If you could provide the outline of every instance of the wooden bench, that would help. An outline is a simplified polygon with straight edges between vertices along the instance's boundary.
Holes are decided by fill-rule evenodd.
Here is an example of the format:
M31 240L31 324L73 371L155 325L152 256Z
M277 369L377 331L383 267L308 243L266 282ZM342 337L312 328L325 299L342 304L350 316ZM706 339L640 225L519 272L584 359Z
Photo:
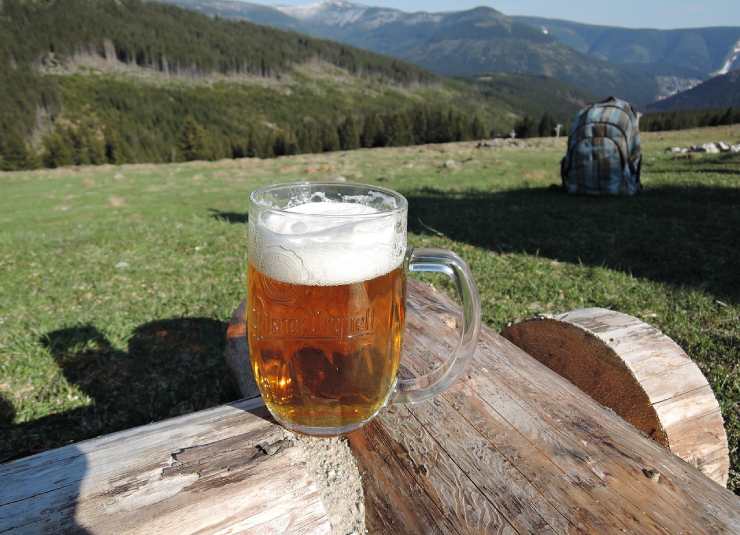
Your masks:
M565 379L490 329L484 329L474 363L466 379L432 401L412 406L390 406L369 425L341 440L313 441L293 436L275 424L255 398L91 440L0 465L0 533L239 533L339 533L344 504L326 499L339 488L346 495L352 470L359 472L361 501L355 504L369 533L405 534L456 533L740 533L740 499L658 444ZM410 284L404 360L413 373L425 371L450 351L455 339L455 309L424 285Z

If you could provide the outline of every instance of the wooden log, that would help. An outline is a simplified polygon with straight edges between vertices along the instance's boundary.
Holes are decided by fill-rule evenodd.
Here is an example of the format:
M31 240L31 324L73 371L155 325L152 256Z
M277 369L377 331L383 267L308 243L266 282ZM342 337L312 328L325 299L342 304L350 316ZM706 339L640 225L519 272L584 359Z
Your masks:
M600 308L576 310L550 318L537 318L517 323L504 329L503 336L591 396L595 400L612 409L626 420L721 485L726 486L729 470L729 451L720 408L706 380L697 366L676 343L655 328L629 315Z
M254 380L250 362L247 338L245 314L245 301L242 301L233 314L227 330L227 342L225 352L225 358L227 365L236 381L240 391L244 399L250 399L255 397L259 397L259 390Z
M473 364L464 380L436 399L415 405L388 407L371 423L347 437L362 479L367 531L372 534L589 533L740 533L740 499L641 434L624 420L490 329L484 329ZM299 441L276 426L252 401L162 422L42 454L0 466L0 532L56 532L83 527L88 533L238 531L260 525L263 534L280 529L288 533L328 530L331 523L306 463L312 455ZM420 373L437 365L456 344L456 307L428 286L410 282L404 360L407 374ZM175 484L162 476L171 473Z
M252 533L256 535L285 533L330 534L330 523L316 486L308 472L303 452L283 429L275 425L258 399L233 404L129 430L0 465L0 533L88 533L123 534Z
M483 329L479 347L467 379L430 403L393 408L382 413L374 423L348 436L364 478L366 506L366 520L369 533L419 533L413 526L429 526L428 533L534 532L637 533L740 533L740 500L658 445L646 439L630 425L490 329ZM404 361L416 373L424 372L448 355L456 342L455 324L456 308L443 296L410 281ZM429 511L435 507L451 517L431 524ZM413 427L409 429L400 427L407 419ZM453 471L441 469L446 466L458 467ZM484 499L470 491L472 486ZM436 446L422 446L428 440ZM388 488L400 489L390 495Z

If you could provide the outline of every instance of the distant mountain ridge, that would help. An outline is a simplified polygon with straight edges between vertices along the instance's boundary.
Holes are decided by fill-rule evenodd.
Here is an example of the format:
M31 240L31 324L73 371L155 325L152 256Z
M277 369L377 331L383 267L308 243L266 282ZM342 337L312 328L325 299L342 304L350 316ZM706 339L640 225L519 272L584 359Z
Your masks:
M636 64L662 67L666 70L673 69L676 74L692 74L699 78L726 73L740 67L740 27L717 27L664 30L650 29L634 29L586 24L562 20L522 16L514 16L513 19L538 27L563 43L580 52L618 64Z
M554 77L586 92L600 96L619 94L638 102L652 102L659 91L655 80L649 75L587 56L561 43L528 24L517 21L491 8L481 7L465 11L442 13L407 13L400 10L360 5L345 1L331 0L309 6L274 8L268 13L263 6L232 0L164 0L170 3L218 16L234 17L279 27L288 27L311 35L334 40L408 61L443 75L473 77L483 73L500 72Z
M472 77L493 72L550 76L599 97L613 94L627 98L638 104L645 104L695 86L718 71L729 70L740 61L740 28L706 28L693 30L635 30L591 25L533 17L510 17L492 8L481 7L463 11L439 13L418 12L414 13L353 3L345 0L330 0L305 6L269 7L233 0L163 0L213 15L241 18L262 24L291 29L401 58L441 74Z
M715 77L691 89L655 103L648 107L649 112L694 110L701 109L715 109L735 107L740 107L740 69Z

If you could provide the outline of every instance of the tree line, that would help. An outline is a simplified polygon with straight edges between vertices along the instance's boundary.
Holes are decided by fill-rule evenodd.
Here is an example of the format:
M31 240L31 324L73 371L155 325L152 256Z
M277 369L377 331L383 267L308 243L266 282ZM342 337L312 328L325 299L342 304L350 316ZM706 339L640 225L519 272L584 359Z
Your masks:
M712 109L649 113L641 117L640 124L641 131L665 131L736 124L740 124L740 108L731 107L724 109ZM513 129L517 138L540 137L550 137L555 136L555 129L557 122L549 112L545 112L538 121L530 115L526 115L517 122ZM561 135L568 135L569 129L569 123L565 123L561 130Z
M693 128L736 124L740 122L740 108L729 107L725 109L712 109L648 113L641 118L640 127L642 131L660 131L679 130Z
M304 153L462 141L488 137L490 130L478 115L469 115L441 105L418 105L391 112L352 113L334 118L320 115L304 117L295 123L278 125L257 117L252 121L207 121L192 114L172 115L170 123L159 122L155 116L152 126L129 119L118 122L105 122L94 116L59 125L44 137L39 151L32 149L18 136L7 137L0 142L0 168L7 170L29 169L43 166L51 168L70 165L120 164L138 162L169 162L251 157L267 158Z
M513 130L517 138L544 137L556 137L556 126L559 124L550 112L544 112L539 120L527 114L515 123ZM568 132L567 125L562 125L560 132L560 136L567 136Z

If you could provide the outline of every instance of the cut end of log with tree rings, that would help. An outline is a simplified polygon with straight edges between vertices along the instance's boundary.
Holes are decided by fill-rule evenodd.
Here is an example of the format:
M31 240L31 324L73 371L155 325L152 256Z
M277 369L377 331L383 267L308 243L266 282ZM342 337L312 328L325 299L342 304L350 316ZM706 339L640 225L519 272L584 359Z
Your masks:
M695 466L715 482L725 486L728 478L729 464L728 444L720 408L709 385L697 366L675 342L654 327L626 314L599 308L576 310L552 317L529 319L504 328L503 336L590 395L593 399L610 408L640 430L684 460Z

